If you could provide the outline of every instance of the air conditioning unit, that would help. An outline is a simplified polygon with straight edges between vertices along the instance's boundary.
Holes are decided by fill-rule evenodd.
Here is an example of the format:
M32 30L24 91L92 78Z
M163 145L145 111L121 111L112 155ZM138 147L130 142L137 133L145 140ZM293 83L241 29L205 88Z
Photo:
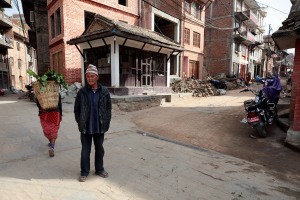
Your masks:
M35 20L34 19L34 11L30 11L30 21L32 24Z

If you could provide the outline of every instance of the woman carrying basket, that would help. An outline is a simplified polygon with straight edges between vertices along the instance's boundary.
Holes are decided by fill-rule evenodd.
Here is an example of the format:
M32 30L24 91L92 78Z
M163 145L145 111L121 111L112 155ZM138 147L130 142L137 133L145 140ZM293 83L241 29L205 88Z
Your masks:
M62 108L61 97L59 94L59 99L57 108L52 110L43 110L38 101L37 99L37 105L39 109L39 113L40 121L45 137L49 140L48 148L49 146L49 156L52 157L54 156L54 150L55 142L58 136L58 132L62 118Z

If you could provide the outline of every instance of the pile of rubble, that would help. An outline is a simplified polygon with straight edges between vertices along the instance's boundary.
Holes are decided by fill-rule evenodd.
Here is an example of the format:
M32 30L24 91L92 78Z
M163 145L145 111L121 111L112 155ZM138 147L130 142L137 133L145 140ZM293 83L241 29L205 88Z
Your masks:
M182 80L174 82L171 84L172 90L176 93L191 93L196 97L200 97L213 96L218 94L218 91L208 82L210 81L202 81L190 79L185 79L187 80Z
M226 93L226 90L232 90L241 88L243 85L239 79L234 78L232 79L222 79L222 81L224 81L226 85L226 89L223 89L217 88L208 81L204 81L191 79L181 80L171 83L172 90L176 93L191 93L196 97L201 97L212 96L221 95Z

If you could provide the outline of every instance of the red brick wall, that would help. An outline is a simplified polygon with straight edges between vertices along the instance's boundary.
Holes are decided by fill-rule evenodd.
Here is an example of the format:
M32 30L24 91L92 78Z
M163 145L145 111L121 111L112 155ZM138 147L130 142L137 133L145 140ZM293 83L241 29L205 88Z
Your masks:
M294 121L293 122L293 127L292 127L294 131L300 131L300 39L297 39L296 41L295 50L295 54L293 70L292 81L292 94L290 108L291 112L290 113L290 120Z
M56 0L54 1L48 1L48 24L50 24L50 16L60 7L62 30L62 34L54 38L50 38L50 33L49 36L50 58L51 66L53 62L52 59L52 54L58 51L63 51L64 59L64 74L66 81L70 84L76 82L81 82L81 69L83 64L82 61L82 57L74 45L69 45L65 43L73 38L80 36L84 32L85 28L84 19L84 11L96 13L111 19L126 21L130 24L138 25L138 1L128 1L129 5L127 7L119 5L117 1L105 0L83 0L79 1L67 0Z
M205 41L206 41L205 45L206 51L205 49L206 64L205 62L207 72L212 75L217 75L221 73L229 74L230 70L231 56L232 38L231 40L232 34L232 30L209 28L209 27L205 29ZM232 0L224 0L222 1L215 1L212 5L212 14L209 7L206 11L206 25L211 25L215 27L226 28L233 26L233 20L232 15L233 9ZM225 4L227 9L225 9L224 4ZM226 17L220 17L224 15Z

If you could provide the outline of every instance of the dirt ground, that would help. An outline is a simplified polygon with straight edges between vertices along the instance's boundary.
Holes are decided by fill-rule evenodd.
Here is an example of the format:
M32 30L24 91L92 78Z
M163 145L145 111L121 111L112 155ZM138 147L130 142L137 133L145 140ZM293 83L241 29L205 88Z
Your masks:
M192 97L189 99L178 101L174 103L167 103L161 106L139 111L131 112L133 122L138 126L140 130L150 133L155 134L172 141L175 141L198 148L205 148L246 160L264 166L269 170L267 173L271 173L282 179L287 179L298 184L300 183L300 156L299 152L294 151L284 145L286 133L279 128L275 123L268 127L268 134L267 138L259 138L254 130L248 124L240 123L245 115L243 105L243 101L255 97L251 92L239 93L240 90L227 91L226 95L221 96L201 97ZM257 138L248 137L251 135L257 136Z

